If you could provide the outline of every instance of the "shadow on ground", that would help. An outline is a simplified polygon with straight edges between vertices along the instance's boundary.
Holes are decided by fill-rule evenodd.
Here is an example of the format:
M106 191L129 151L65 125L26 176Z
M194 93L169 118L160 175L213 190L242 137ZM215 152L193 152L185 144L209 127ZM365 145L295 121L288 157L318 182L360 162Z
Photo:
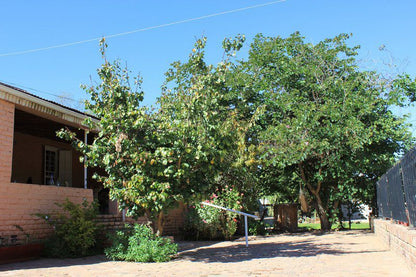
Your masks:
M291 242L267 242L267 238L263 237L251 237L249 244L249 249L245 247L244 239L239 239L231 243L224 243L216 241L179 242L179 253L176 260L185 260L193 262L201 262L210 263L217 262L221 263L242 262L257 259L265 259L279 257L302 257L315 256L324 254L329 255L345 255L359 253L365 253L384 252L382 251L370 251L372 250L360 251L346 250L344 246L357 244L353 242L341 242L323 243L314 241L314 237L309 233L284 234L298 238ZM0 265L0 272L27 269L49 268L56 267L67 267L77 265L91 265L109 262L104 255L95 256L72 259L41 259L17 263ZM360 236L360 232L345 233L347 234ZM320 236L322 234L318 233L314 235Z
M54 258L44 258L22 262L7 264L0 264L0 272L28 269L50 268L57 267L65 267L77 265L92 265L96 264L105 263L109 261L104 255L99 255L95 256L92 256L80 258L52 259ZM184 241L178 243L179 251L188 251L194 249L198 249L202 247L208 247L220 243L219 241Z
M89 265L102 263L109 262L104 255L99 255L97 256L93 256L80 258L70 259L58 259L44 258L28 261L16 263L0 265L0 272L15 270L30 269L46 268L59 267L66 267L76 265Z
M279 257L301 257L315 256L323 254L332 255L345 255L357 253L368 253L381 252L379 251L353 251L337 249L337 245L341 243L321 244L317 244L307 240L301 240L303 241L280 243L251 243L247 249L244 244L233 245L221 247L221 246L204 247L192 250L185 251L179 254L178 259L181 259L198 262L204 262L208 263L217 262L223 263L240 262L256 259L265 259Z

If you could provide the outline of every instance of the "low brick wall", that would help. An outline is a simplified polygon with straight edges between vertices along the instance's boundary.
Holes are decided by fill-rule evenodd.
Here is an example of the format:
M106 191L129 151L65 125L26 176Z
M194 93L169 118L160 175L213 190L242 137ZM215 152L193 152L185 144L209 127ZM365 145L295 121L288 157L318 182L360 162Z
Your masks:
M10 183L0 183L0 237L7 237L17 235L19 239L25 236L14 226L17 225L21 226L25 232L31 235L31 238L44 238L49 235L52 231L51 227L42 220L34 215L38 213L50 213L59 209L54 203L61 203L67 198L74 203L79 204L85 199L91 202L93 199L93 190L87 189L39 185L32 184Z
M169 235L174 236L179 238L183 238L183 232L185 221L185 219L187 211L185 207L181 202L178 207L170 211L169 212L164 218L164 229L163 234L165 235Z
M374 219L374 231L376 235L380 238L387 244L388 244L391 250L402 256L413 270L416 270L416 230L410 228L402 225L396 224L390 220L378 219Z
M134 223L145 224L148 222L146 218L145 217L141 217L136 220L131 219L133 218L126 217L124 221L123 220L122 215L118 214L119 215L98 215L96 220L95 221L101 228L104 231L114 231L120 229L122 229L126 223L130 223L128 224Z
M178 208L171 210L164 218L164 228L163 235L166 235L178 237L182 237L183 235L182 233L184 225L185 215L186 211L183 204L181 203ZM125 223L131 223L147 224L148 222L147 217L140 217L135 220L135 219L129 217L125 217L124 223L121 213L116 215L99 215L96 221L101 226L103 230L109 231L118 229L123 228Z
M0 183L0 237L9 239L16 234L19 240L25 239L24 235L15 225L21 226L25 232L30 235L32 239L42 239L50 235L53 230L44 220L37 217L36 214L40 214L51 213L60 209L54 203L61 203L68 199L72 202L77 204L81 204L85 198L89 202L93 201L93 191L89 189L28 184L14 183ZM182 204L180 207L171 211L165 218L165 223L164 234L171 235L180 236L183 228L185 211ZM101 215L98 219L99 224L104 226L104 230L117 229L124 226L121 214L117 215ZM131 218L126 218L126 222L133 223L131 222L146 223L146 218L142 217L135 220Z

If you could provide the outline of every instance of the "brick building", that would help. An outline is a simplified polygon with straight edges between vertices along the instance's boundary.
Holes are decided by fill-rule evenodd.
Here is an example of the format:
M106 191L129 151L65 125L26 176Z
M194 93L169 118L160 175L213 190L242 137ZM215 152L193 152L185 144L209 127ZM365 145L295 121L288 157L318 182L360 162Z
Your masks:
M117 207L117 203L108 200L108 191L91 178L93 171L85 168L79 161L79 153L73 150L69 143L56 137L56 131L64 127L69 128L76 132L78 137L88 143L92 141L91 137L93 133L88 131L81 123L87 115L81 112L41 98L21 89L0 82L0 237L9 237L13 235L22 235L15 225L21 226L26 232L37 238L43 238L52 232L51 227L34 215L38 213L48 213L58 208L54 203L63 202L66 198L75 203L81 203L84 199L91 201L96 198L99 202L102 221L111 226L122 224L123 218ZM166 219L167 224L166 231L171 234L177 234L183 223L183 210L175 210ZM143 217L140 221L146 221Z

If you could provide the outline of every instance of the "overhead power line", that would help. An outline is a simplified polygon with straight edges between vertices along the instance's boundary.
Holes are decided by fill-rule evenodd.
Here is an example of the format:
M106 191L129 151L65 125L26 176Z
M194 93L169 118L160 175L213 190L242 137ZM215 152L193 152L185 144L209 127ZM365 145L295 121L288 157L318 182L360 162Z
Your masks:
M157 29L189 22L196 21L209 18L243 11L267 6L279 3L285 2L288 0L278 0L256 5L241 8L220 12L202 16L183 20L172 22L154 26L142 28L124 32L103 36L107 38L112 38L150 30ZM100 40L102 37L93 38L74 42L73 42L56 45L46 47L27 50L11 52L7 53L0 54L0 57L19 55L37 52L53 49L67 47L71 46Z

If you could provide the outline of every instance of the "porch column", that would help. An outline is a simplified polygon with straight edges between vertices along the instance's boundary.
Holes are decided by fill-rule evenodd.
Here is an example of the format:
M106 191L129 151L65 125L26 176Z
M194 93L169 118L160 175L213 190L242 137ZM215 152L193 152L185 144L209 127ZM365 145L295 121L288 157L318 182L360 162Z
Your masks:
M1 185L11 182L12 170L13 150L14 128L15 123L14 121L15 115L14 117L15 108L14 104L1 100L0 101L0 163L0 181Z
M88 185L87 180L87 168L85 164L87 160L87 156L84 156L84 189L87 189ZM85 129L84 132L84 143L87 144L88 132L89 131Z

